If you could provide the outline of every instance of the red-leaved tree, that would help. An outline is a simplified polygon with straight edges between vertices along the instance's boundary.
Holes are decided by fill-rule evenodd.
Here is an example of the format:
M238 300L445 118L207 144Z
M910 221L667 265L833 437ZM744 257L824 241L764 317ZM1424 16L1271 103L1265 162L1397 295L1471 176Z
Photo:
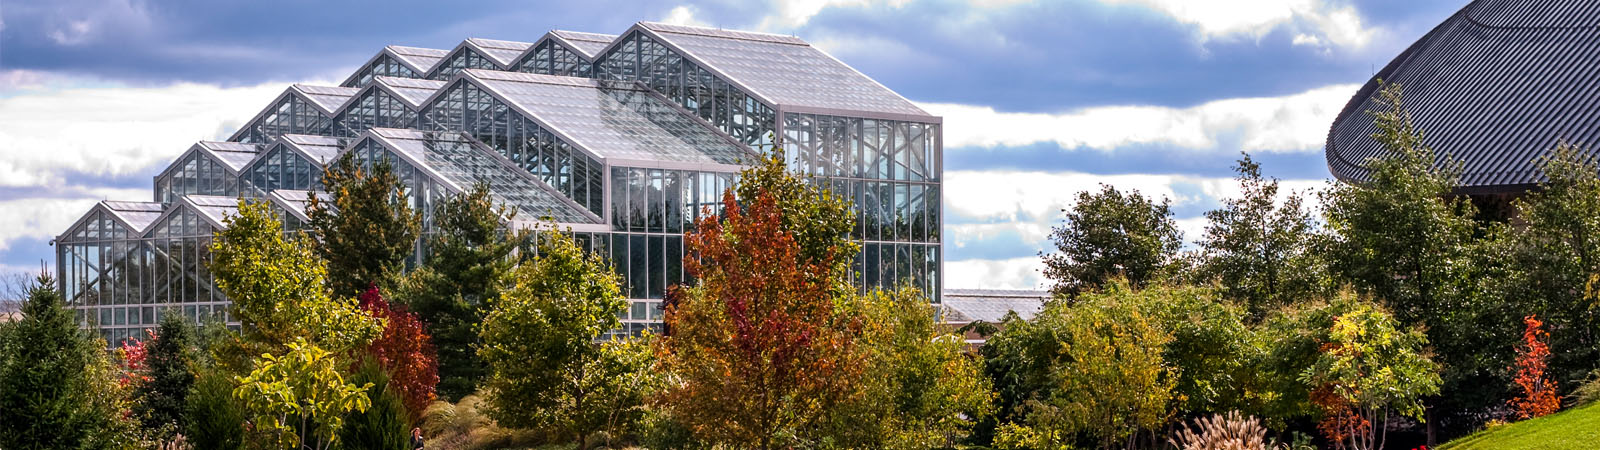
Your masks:
M768 159L765 164L744 172L739 203L731 190L724 193L722 218L711 214L697 222L697 230L686 235L685 267L699 283L671 291L665 317L667 333L657 341L658 364L673 380L660 398L674 417L690 427L698 440L738 447L768 449L803 444L831 407L850 395L863 364L855 336L860 326L835 311L835 299L848 292L841 265L851 248L836 243L830 217L838 216L843 229L848 231L847 210L786 175L780 160ZM808 239L806 226L818 226L815 240Z
M422 412L435 398L435 388L439 381L437 355L423 324L414 313L407 311L404 306L391 304L383 298L378 288L372 287L358 296L361 309L373 317L387 319L387 324L381 336L368 346L368 353L373 356L389 377L389 387L396 392L404 404L413 423L419 419Z
M132 339L126 339L116 350L116 360L119 366L120 372L118 382L121 387L130 388L140 385L150 380L146 366L148 351L144 340ZM149 341L155 339L155 333L147 332Z
M1556 384L1546 376L1545 372L1550 356L1548 345L1549 334L1543 329L1543 323L1534 314L1524 318L1525 329L1515 364L1516 376L1513 381L1521 391L1519 396L1509 401L1520 420L1547 415L1556 412L1560 406L1560 400L1556 393Z

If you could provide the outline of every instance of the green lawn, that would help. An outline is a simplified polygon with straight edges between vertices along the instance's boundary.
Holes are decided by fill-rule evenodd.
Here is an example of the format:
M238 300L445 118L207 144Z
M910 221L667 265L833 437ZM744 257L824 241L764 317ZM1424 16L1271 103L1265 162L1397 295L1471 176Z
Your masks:
M1440 446L1439 450L1518 449L1591 449L1600 447L1600 402L1540 418L1529 420L1478 432Z

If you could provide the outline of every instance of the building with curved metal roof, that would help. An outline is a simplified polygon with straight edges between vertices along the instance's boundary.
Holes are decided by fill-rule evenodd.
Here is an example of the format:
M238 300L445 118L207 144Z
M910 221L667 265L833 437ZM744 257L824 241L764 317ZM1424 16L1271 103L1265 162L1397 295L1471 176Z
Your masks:
M1368 112L1379 108L1373 97L1379 88L1379 80L1402 85L1403 104L1424 136L1424 142L1444 157L1461 161L1464 167L1456 192L1460 194L1517 194L1535 186L1542 179L1534 160L1564 141L1589 149L1600 143L1600 19L1600 2L1549 0L1476 0L1461 9L1405 50L1364 85L1338 115L1331 127L1325 149L1330 172L1342 182L1362 182L1368 177L1366 163L1387 153L1371 136L1375 130Z

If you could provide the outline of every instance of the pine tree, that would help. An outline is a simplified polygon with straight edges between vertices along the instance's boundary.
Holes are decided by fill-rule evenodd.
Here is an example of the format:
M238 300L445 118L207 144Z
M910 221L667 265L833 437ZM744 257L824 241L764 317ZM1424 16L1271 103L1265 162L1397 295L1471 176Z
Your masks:
M131 424L122 420L123 394L114 378L114 369L105 348L106 343L78 327L71 312L63 307L63 300L52 278L42 274L30 290L19 321L0 326L0 448L11 450L46 449L95 449L120 447L131 434Z
M354 152L348 152L335 163L325 169L322 181L332 200L330 204L312 196L306 210L310 227L316 237L316 251L327 264L329 273L339 274L328 281L332 292L337 298L353 298L373 285L381 283L401 272L407 259L413 255L421 224L421 214L411 208L405 194L405 187L386 158L367 165L357 161Z
M436 232L429 241L430 253L425 266L409 275L393 295L396 300L405 304L426 323L438 355L439 376L438 395L452 401L473 393L486 372L474 353L473 346L479 339L474 326L482 321L487 300L499 297L501 280L509 274L515 263L514 252L528 241L525 233L507 230L503 223L515 218L516 212L495 204L488 185L480 183L468 192L449 196L436 208Z
M148 381L141 384L135 393L138 402L135 408L146 430L155 430L170 426L172 430L181 430L187 396L196 379L193 371L194 355L194 332L181 313L174 311L164 313L154 340L147 345L147 355L145 360Z

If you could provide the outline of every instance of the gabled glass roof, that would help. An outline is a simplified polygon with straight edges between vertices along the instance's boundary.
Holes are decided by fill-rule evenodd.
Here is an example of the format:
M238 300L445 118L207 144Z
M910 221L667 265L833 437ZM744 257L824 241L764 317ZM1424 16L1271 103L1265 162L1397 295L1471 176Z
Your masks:
M282 135L280 142L306 156L310 161L321 165L325 165L339 154L347 142L343 139L334 137L310 135L291 135Z
M295 84L290 88L297 91L307 100L327 115L332 116L334 112L357 93L361 91L361 88L318 86Z
M559 38L568 47L581 53L591 61L615 39L616 35L558 30L553 30L548 33L549 37Z
M533 45L532 43L476 38L469 38L462 44L474 46L483 55L492 59L503 68L507 68L516 61L519 56Z
M259 145L230 142L208 141L200 141L194 147L208 154L215 160L222 163L231 173L236 173L257 156L260 150Z
M929 114L901 96L797 37L758 33L640 22L635 27L683 53L689 58L722 75L748 93L769 102L773 106L788 110L846 115L850 112L869 112L921 116L936 120Z
M131 234L136 235L142 234L151 224L161 217L165 205L157 202L102 201L99 206L121 221L130 229Z
M600 224L603 220L535 178L529 173L497 153L460 132L426 132L414 130L374 128L364 135L403 158L410 165L425 172L457 193L463 192L479 182L487 182L495 199L516 208L520 215L550 218L560 223Z
M303 221L309 221L305 211L312 195L316 195L318 199L331 206L332 198L328 193L299 190L278 189L267 194L268 199L276 203L281 207Z
M449 50L399 46L390 45L385 48L385 52L389 53L397 60L408 66L419 74L425 73L433 67L440 60L449 54Z
M374 85L380 85L414 110L419 109L424 101L447 84L445 81L394 77L380 76L375 78Z
M237 214L238 198L232 197L197 195L186 195L181 198L181 203L190 208L209 221L214 228L220 229L224 227L224 218Z
M647 162L672 162L729 165L738 165L755 157L748 149L702 123L673 104L629 83L614 83L591 79L510 72L468 70L462 75L573 144L616 165L628 165L628 161Z

